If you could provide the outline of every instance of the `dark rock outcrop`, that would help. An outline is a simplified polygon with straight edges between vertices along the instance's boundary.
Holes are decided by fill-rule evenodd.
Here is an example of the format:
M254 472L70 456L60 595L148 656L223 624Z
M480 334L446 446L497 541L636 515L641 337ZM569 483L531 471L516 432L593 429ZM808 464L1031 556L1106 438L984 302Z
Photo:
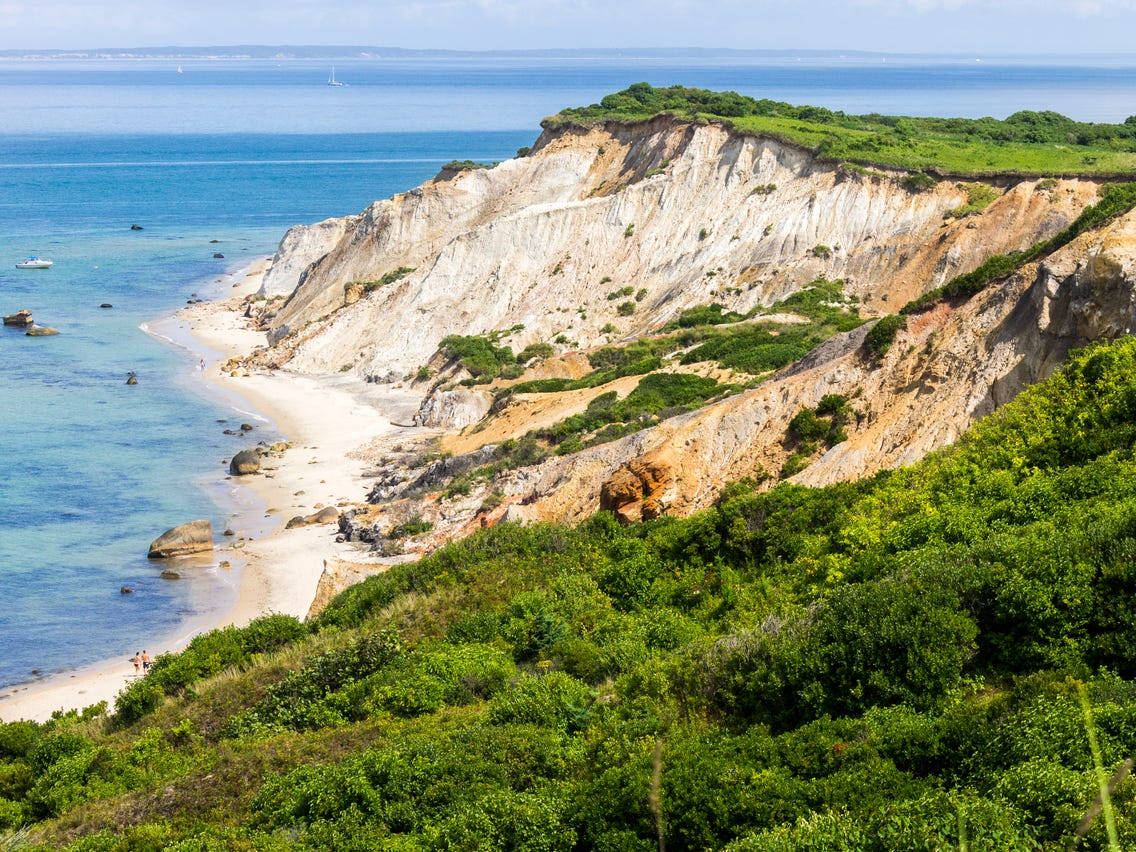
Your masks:
M25 309L17 312L11 315L7 315L3 317L3 325L8 326L29 326L34 323L31 311Z
M246 475L259 472L260 468L260 458L258 453L252 449L239 451L230 461L229 470L230 474L235 475Z
M493 460L497 448L495 444L490 444L470 453L439 459L431 463L406 489L406 495L410 496L423 493L440 487L458 476Z

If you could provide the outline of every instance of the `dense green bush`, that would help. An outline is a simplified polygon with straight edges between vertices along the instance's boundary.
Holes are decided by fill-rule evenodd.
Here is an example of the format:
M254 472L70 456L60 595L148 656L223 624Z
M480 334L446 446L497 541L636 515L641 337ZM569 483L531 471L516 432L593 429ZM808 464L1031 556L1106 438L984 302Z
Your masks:
M906 321L904 317L892 314L880 318L867 333L864 343L865 349L876 358L881 357L889 350L899 331L906 327Z
M497 345L497 336L472 336L450 335L442 339L439 348L447 358L458 363L473 376L474 380L489 381L496 377L505 366L516 364L516 359L510 348Z
M134 682L120 692L115 705L117 719L123 723L132 723L155 709L165 697L180 694L197 682L230 667L245 663L252 655L267 652L296 640L306 633L306 628L291 616L273 614L256 619L243 628L226 627L194 637L182 653L160 655L154 662L147 677Z
M691 516L624 526L603 512L574 527L501 524L355 585L333 601L308 632L277 616L249 631L218 632L164 663L159 671L209 678L210 658L241 660L205 688L176 690L162 708L123 730L91 714L61 716L46 723L0 725L0 826L37 820L29 848L136 849L657 849L660 832L669 850L959 848L1067 849L1097 790L1080 690L1084 686L1106 775L1131 756L1136 738L1136 400L1136 338L1077 353L1063 369L916 466L818 490L783 483L765 492L746 482L726 488L716 506ZM1136 782L1126 780L1110 796L1121 849L1136 846ZM825 396L795 428L823 442L818 422L851 416L847 399ZM701 393L685 379L656 386L651 406ZM1104 827L1097 818L1079 847L1108 849ZM613 395L596 404L606 410L625 403Z
M740 130L788 142L808 149L845 169L852 164L893 166L910 171L901 182L914 192L933 188L937 180L925 171L963 175L1015 174L1132 173L1136 164L1136 123L1126 121L1120 124L1078 122L1054 112L1021 111L1001 120L988 117L977 119L848 114L816 106L796 106L767 99L755 99L731 91L719 92L676 86L658 88L640 82L605 97L597 104L564 110L543 123L547 127L568 123L617 119L641 121L665 112L689 119L721 121Z

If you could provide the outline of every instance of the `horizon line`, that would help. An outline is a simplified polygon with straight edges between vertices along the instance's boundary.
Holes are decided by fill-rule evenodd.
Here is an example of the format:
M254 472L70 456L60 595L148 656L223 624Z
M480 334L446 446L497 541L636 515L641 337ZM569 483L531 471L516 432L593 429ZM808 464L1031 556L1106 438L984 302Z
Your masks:
M380 59L393 57L483 57L504 56L527 57L615 56L622 55L635 57L668 56L801 57L873 57L920 59L1019 59L1037 57L1071 59L1136 58L1136 51L1073 52L1029 51L983 52L954 50L937 52L885 51L844 48L741 48L692 46L670 47L494 48L489 49L415 48L392 46L326 44L230 44L226 45L143 45L131 47L53 48L0 48L0 59L53 59L207 58L212 59Z

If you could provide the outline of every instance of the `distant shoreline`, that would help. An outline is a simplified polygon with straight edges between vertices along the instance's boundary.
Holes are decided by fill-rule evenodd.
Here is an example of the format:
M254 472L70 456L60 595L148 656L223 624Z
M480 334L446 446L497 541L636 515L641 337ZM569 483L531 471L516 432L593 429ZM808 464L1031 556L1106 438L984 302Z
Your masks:
M829 49L766 49L699 47L632 47L460 50L351 45L233 45L191 46L168 45L120 47L9 49L0 50L0 60L268 60L281 61L304 60L369 60L513 58L526 59L649 59L715 58L730 59L845 59L878 60L882 58L917 61L974 61L975 52L924 53ZM980 53L986 61L1037 61L1047 64L1061 64L1076 61L1126 60L1136 64L1136 52L1083 53Z

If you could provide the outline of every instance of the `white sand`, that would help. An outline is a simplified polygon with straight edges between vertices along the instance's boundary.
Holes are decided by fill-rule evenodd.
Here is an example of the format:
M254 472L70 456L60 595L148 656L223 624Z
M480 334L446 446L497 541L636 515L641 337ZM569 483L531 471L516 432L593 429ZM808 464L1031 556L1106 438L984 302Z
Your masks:
M224 483L233 490L251 486L263 501L273 522L270 533L251 540L264 525L260 518L234 522L235 536L217 549L215 556L242 569L237 605L223 617L186 625L182 634L150 645L152 655L183 647L196 633L228 624L242 624L271 611L304 617L311 605L326 557L365 561L357 545L335 542L335 524L284 530L290 516L312 514L320 504L362 503L365 494L362 472L370 465L362 447L382 436L406 433L390 421L406 422L415 404L414 398L341 376L313 377L275 371L234 378L221 372L220 364L265 342L263 333L248 328L240 299L258 288L266 263L262 260L247 273L237 273L231 297L184 308L173 320L162 322L162 333L172 337L188 333L184 341L194 349L191 364L203 356L208 362L203 379L235 406L267 418L294 447L280 456L265 458L261 475L235 477ZM19 687L0 698L0 719L47 719L54 710L81 708L105 699L109 704L135 673L124 657ZM171 519L171 527L184 519Z

